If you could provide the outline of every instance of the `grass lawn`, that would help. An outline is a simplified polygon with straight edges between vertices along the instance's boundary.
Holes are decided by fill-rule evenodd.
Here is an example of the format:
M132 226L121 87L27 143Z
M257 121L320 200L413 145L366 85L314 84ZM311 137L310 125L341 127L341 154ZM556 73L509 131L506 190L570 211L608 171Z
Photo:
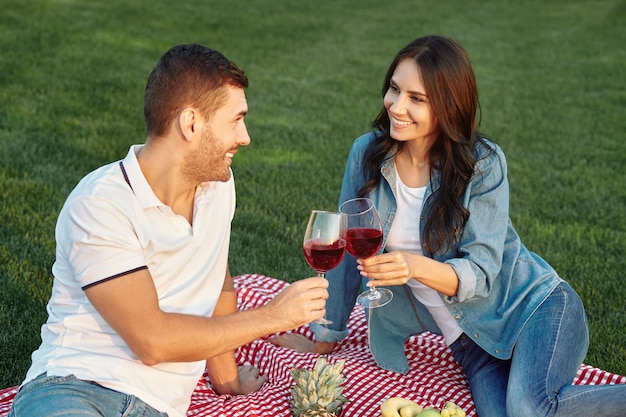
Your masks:
M300 244L310 209L334 209L347 154L353 139L366 131L381 105L380 87L387 67L397 50L414 38L431 33L453 36L464 44L472 57L481 92L482 130L500 144L508 156L512 219L527 246L547 259L580 294L587 308L592 342L586 363L626 375L626 288L623 277L626 266L626 117L626 3L620 0L496 1L334 1L301 2L280 0L228 1L100 0L4 0L0 20L0 296L0 388L20 383L30 363L30 353L37 347L51 285L55 219L67 195L81 177L98 166L122 158L131 144L144 141L142 97L147 74L162 53L176 43L198 42L222 51L244 69L252 82L247 92L250 113L246 120L253 143L239 152L233 163L238 193L238 207L233 226L231 270L234 274L256 272L290 281L314 274L303 259Z

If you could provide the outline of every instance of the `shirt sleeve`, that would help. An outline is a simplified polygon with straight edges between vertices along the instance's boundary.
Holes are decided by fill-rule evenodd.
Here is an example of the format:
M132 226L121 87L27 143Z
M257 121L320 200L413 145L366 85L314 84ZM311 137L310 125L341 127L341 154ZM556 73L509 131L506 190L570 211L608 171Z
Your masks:
M461 235L457 249L458 257L446 260L454 269L459 279L459 286L456 297L456 301L463 301L477 297L483 297L488 294L501 269L506 236L509 224L509 189L505 156L499 147L491 145L487 154L478 160L473 177L468 185L465 196L464 206L468 208L470 216Z
M72 275L82 288L141 269L147 268L138 235L138 231L127 211L106 198L90 196L77 198L68 202L62 211L58 220L57 233L58 256L57 263L63 264L65 273Z

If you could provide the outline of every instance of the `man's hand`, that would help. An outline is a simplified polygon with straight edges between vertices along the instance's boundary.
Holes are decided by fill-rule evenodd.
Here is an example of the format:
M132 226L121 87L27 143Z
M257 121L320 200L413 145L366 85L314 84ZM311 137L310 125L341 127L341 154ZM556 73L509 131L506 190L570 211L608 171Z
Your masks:
M267 380L266 376L261 375L259 369L250 365L245 365L237 367L237 380L221 384L211 381L211 385L215 391L219 394L245 395L259 390Z
M272 311L272 320L276 320L276 323L283 323L282 327L286 330L290 330L324 317L325 313L325 304L328 297L328 282L325 278L319 277L313 277L297 281L291 284L273 298L266 306L266 307Z

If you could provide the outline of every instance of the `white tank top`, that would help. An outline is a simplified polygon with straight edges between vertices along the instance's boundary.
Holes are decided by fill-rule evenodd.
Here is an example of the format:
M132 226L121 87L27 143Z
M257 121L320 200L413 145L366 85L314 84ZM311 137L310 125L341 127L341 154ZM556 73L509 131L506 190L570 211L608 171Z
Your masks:
M385 248L387 252L400 250L423 255L420 239L420 215L426 187L409 187L404 184L396 171L396 185L397 211L388 235ZM450 346L463 332L445 306L438 292L412 278L407 284L411 289L414 295L428 310L442 332L446 342Z

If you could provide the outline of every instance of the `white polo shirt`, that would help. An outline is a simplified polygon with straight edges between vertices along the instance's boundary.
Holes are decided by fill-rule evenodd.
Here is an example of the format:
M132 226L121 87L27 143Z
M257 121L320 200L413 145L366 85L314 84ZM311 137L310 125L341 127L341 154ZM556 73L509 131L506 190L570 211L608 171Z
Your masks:
M56 228L56 260L52 269L54 279L51 298L47 307L49 317L42 329L42 345L32 356L32 365L27 374L25 383L42 373L62 376L73 374L81 379L94 381L106 387L138 397L155 408L172 416L184 416L189 405L191 395L204 370L205 362L181 363L164 363L150 367L141 363L118 334L102 319L84 294L85 288L147 267L153 278L161 310L201 316L211 316L222 288L227 266L231 223L235 208L235 192L233 176L226 182L211 182L200 185L196 191L192 226L181 216L175 214L156 197L142 173L135 154L143 145L131 146L126 159L99 168L83 178L69 196L60 213Z

